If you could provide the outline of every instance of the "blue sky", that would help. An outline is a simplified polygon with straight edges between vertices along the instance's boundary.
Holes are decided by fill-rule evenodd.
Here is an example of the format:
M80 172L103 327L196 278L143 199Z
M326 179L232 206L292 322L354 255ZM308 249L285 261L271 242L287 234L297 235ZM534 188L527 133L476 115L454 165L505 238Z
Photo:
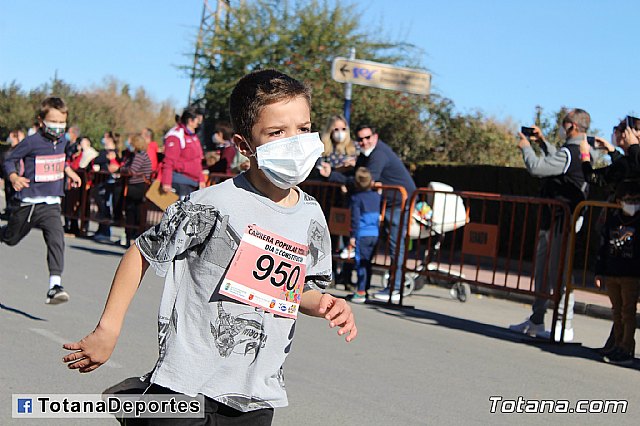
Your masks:
M617 119L634 112L640 113L640 89L636 78L640 74L638 54L638 6L632 0L539 0L535 2L511 0L478 1L466 0L437 1L393 0L353 1L363 13L362 22L370 33L380 33L391 39L411 43L423 50L422 62L432 73L432 91L452 99L460 112L479 110L500 120L511 119L515 125L532 123L536 104L551 112L564 106L584 108L592 114L592 126L608 136ZM130 0L92 1L0 0L0 86L15 80L27 90L50 80L57 71L59 77L79 88L98 84L107 76L114 76L134 87L143 86L157 100L170 99L178 108L187 102L190 79L176 66L189 64L202 8L202 0Z

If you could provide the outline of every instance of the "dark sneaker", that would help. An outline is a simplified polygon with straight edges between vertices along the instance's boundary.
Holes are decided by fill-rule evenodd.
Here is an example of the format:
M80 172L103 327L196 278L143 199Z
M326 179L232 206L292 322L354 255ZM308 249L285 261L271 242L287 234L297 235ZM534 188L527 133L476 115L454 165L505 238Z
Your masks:
M95 234L93 238L97 243L105 244L107 243L111 243L111 237L106 235L99 234Z
M47 292L47 298L45 302L47 304L58 304L66 302L69 300L69 296L62 286L58 285L57 284Z
M605 356L612 354L616 349L616 347L614 346L609 346L605 345L604 347L600 348L597 349L597 351L600 355Z
M625 366L629 366L633 364L634 357L628 352L620 348L616 348L612 353L604 357L604 362L616 365Z

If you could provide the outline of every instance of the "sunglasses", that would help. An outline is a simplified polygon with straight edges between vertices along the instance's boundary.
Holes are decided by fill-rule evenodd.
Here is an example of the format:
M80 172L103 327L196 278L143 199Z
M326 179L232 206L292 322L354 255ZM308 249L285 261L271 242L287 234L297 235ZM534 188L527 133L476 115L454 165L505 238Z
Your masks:
M362 137L358 137L357 140L358 142L362 141L366 141L370 139L373 135L373 134L370 135Z

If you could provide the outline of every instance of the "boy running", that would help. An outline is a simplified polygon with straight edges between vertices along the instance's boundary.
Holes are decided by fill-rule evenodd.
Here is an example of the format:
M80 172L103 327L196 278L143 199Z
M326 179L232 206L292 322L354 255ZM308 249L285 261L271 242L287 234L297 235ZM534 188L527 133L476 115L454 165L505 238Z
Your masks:
M14 246L24 238L34 227L42 229L47 249L47 261L49 272L49 287L45 303L50 304L59 304L69 300L69 296L62 286L61 279L64 263L64 233L61 217L61 199L64 195L65 174L72 179L72 187L80 187L81 179L70 166L70 160L65 153L68 142L64 136L68 112L66 105L61 98L49 97L42 102L38 117L40 126L37 132L27 137L14 148L7 157L4 164L8 178L16 192L19 204L10 217L8 224L0 228L0 241L10 246ZM24 163L24 173L20 174L16 164Z
M282 367L291 346L298 311L314 316L323 317L349 342L358 335L353 315L346 301L321 292L331 280L331 254L329 233L323 214L316 200L296 187L312 170L323 149L317 133L310 133L310 89L296 80L272 69L252 73L242 78L233 90L230 101L230 113L235 131L234 142L242 154L250 158L251 166L248 171L220 184L197 191L167 209L160 224L144 233L125 254L116 272L103 314L95 330L81 341L63 345L73 353L62 358L71 368L88 373L106 362L114 349L128 307L148 266L166 279L159 315L160 354L150 378L151 385L147 393L177 392L190 395L204 394L206 415L201 424L271 424L273 408L287 405Z

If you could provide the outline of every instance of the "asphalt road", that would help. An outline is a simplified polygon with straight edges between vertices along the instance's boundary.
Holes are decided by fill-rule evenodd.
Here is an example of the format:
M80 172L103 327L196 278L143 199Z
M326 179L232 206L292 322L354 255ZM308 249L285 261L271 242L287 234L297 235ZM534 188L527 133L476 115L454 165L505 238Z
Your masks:
M415 308L396 310L372 304L354 306L360 333L357 341L347 344L321 319L302 317L297 328L292 352L285 365L290 407L276 410L274 425L308 425L541 424L545 423L611 425L637 424L640 413L640 360L629 369L603 364L592 349L603 344L611 325L608 321L579 315L573 320L578 344L554 345L515 335L506 329L507 324L521 321L529 314L529 306L504 300L474 296L464 304L449 298L448 290L428 285L417 294L405 300ZM48 280L43 239L36 229L16 247L0 247L0 424L82 425L87 424L118 424L113 420L19 420L11 418L12 393L97 393L127 377L139 375L151 369L157 356L156 315L162 289L162 280L150 273L144 280L128 313L123 332L110 362L91 374L82 375L68 370L61 360L64 353L62 343L79 339L92 330L101 313L115 268L124 250L116 246L97 244L89 240L66 239L66 266L62 282L72 298L67 304L52 306L44 304ZM576 414L490 413L492 395L507 400L568 400L572 405L581 400L628 400L627 413ZM338 295L345 295L343 291L329 290ZM510 410L510 402L501 406Z

